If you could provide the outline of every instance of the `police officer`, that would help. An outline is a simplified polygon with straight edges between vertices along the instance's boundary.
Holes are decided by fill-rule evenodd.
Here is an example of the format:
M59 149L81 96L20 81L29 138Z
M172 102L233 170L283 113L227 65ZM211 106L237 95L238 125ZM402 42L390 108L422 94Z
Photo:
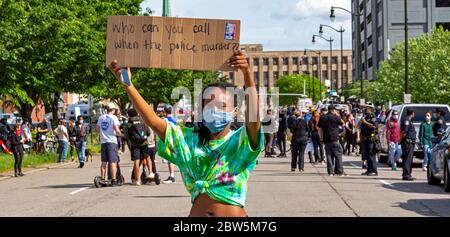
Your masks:
M412 170L412 165L416 140L416 131L412 119L415 115L413 110L407 108L407 117L401 121L401 142L402 152L403 174L403 180L412 181L416 179L411 176Z
M361 120L361 152L362 160L365 160L367 163L367 171L361 174L363 175L372 176L378 176L377 168L376 153L377 153L376 149L376 145L377 121L376 115L373 112L374 107L370 104L368 104L365 109L365 113Z
M443 109L441 108L437 108L435 112L436 114L436 121L434 124L432 128L433 132L433 134L436 138L438 136L438 132L441 128L442 129L445 131L447 127L445 119L445 113Z

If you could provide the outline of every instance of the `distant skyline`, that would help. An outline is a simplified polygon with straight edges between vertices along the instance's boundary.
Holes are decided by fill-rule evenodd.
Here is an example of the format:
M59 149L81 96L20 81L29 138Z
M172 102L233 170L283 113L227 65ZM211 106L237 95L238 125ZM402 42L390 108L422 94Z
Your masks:
M170 0L171 14L174 17L209 18L216 19L234 19L241 20L241 44L253 44L258 43L263 44L264 50L269 51L314 49L329 50L329 43L321 39L317 39L317 44L312 44L312 34L318 34L319 24L327 24L339 29L340 25L346 30L344 34L344 49L351 49L351 15L342 11L336 11L336 22L331 22L329 18L330 10L331 6L338 6L351 9L351 0L284 0L282 5L280 1L265 0ZM144 10L148 7L154 11L154 15L160 16L162 13L162 0L147 0L140 5ZM324 37L329 38L330 36L335 40L333 44L333 49L340 49L340 34L328 28L324 28Z

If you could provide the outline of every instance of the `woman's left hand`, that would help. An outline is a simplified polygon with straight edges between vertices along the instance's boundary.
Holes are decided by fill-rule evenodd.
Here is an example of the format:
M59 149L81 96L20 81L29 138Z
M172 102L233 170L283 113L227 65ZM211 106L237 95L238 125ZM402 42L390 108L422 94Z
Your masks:
M246 56L240 51L237 51L228 61L230 67L239 69L243 72L245 72L250 69L249 68L249 67Z

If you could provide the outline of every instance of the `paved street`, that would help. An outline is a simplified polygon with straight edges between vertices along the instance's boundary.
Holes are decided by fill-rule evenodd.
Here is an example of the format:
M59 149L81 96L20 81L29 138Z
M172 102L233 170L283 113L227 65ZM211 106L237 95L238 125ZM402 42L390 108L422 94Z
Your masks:
M355 157L345 157L345 168L350 177L327 177L325 166L306 163L304 174L290 172L290 159L282 158L261 158L259 164L250 179L247 206L247 210L250 216L396 216L450 216L450 197L441 186L429 186L426 182L426 173L417 168L412 172L419 180L409 183L401 180L401 171L392 172L385 165L381 165L378 177L362 177L359 158ZM93 163L89 163L82 169L78 169L76 164L70 164L62 167L31 173L22 178L13 178L0 181L0 216L177 216L186 217L190 209L190 198L181 181L179 173L176 173L177 184L146 185L138 187L129 185L131 166L128 152L122 156L122 168L126 176L126 185L119 187L95 189L92 183L93 178L99 171L99 157L95 157ZM158 160L158 164L163 178L167 177L167 165Z

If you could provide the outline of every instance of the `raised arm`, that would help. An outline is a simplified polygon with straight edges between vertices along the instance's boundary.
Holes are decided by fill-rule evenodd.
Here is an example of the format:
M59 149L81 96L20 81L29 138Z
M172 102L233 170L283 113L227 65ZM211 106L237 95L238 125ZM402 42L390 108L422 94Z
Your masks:
M144 99L139 93L133 85L127 85L121 82L121 69L118 65L117 60L114 60L108 67L115 76L118 81L122 83L123 86L127 92L130 99L136 109L142 117L143 121L154 130L159 137L164 140L165 136L166 127L167 125L165 121L157 116L153 109ZM128 74L131 82L131 72L129 67L128 70Z
M258 146L260 138L260 122L259 105L257 92L255 82L254 83L252 72L249 66L246 58L241 51L238 51L230 58L229 63L231 67L240 69L243 74L244 74L245 88L248 93L246 96L246 112L245 116L246 120L246 127L249 138L249 141L252 148L256 148ZM252 119L253 121L249 120ZM249 106L252 105L252 107Z

